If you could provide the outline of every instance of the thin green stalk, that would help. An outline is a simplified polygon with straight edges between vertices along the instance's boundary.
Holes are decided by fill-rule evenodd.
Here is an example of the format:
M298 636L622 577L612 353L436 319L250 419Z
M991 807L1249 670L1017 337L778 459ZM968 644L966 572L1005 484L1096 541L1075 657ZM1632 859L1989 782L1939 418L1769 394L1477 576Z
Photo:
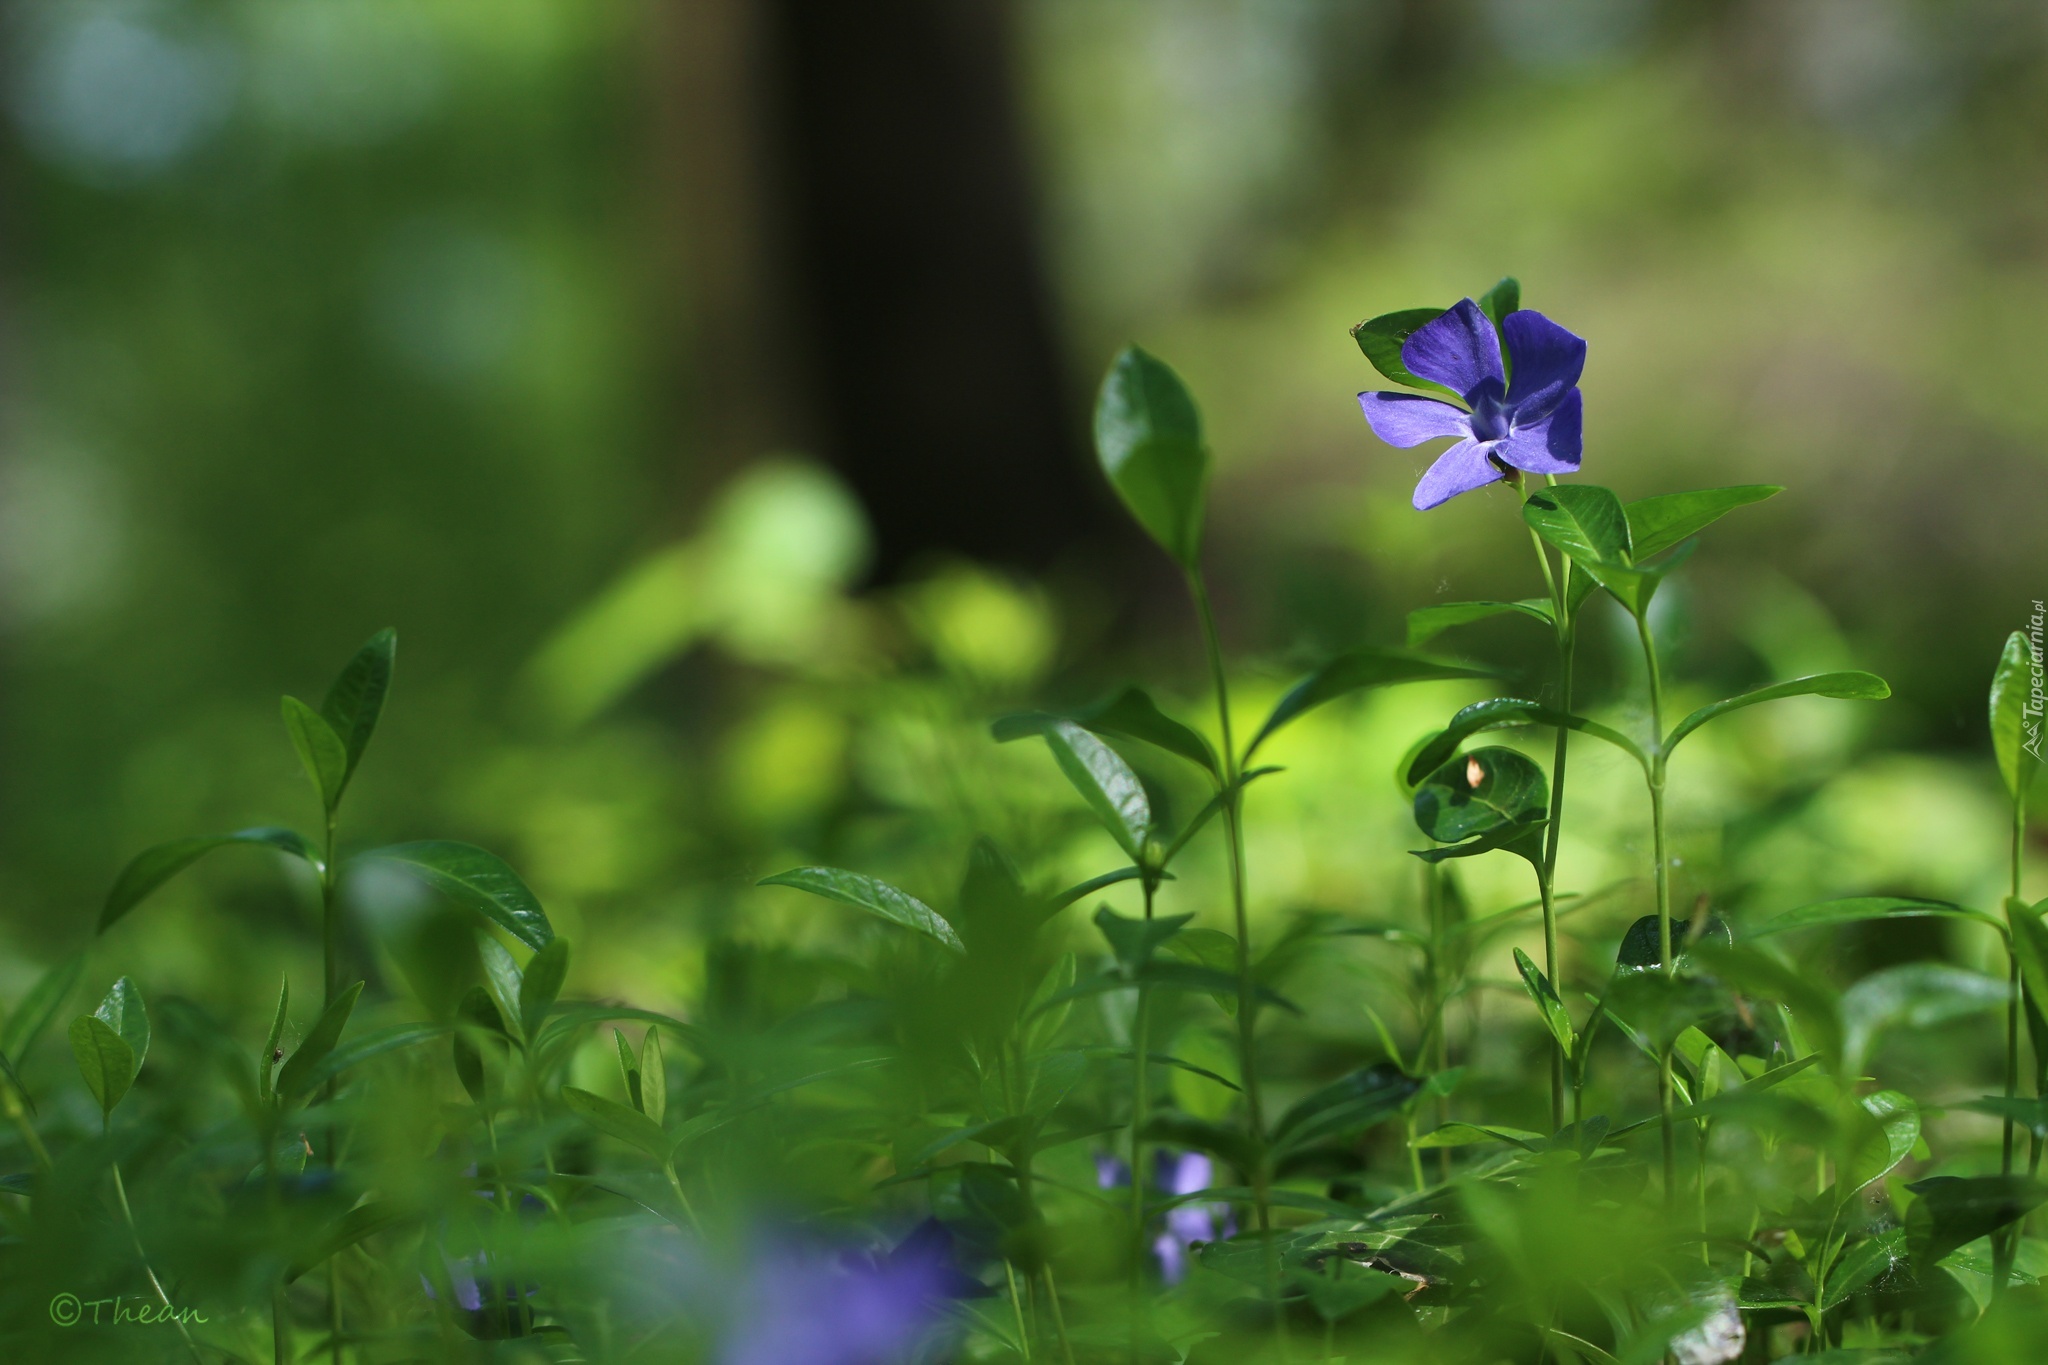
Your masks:
M1146 1251L1146 1219L1142 1129L1149 1112L1149 1079L1148 1054L1150 998L1148 986L1140 984L1137 990L1137 1003L1131 1038L1133 1057L1133 1090L1130 1147L1132 1244L1131 1261L1131 1358L1134 1365L1140 1360L1142 1345L1143 1298ZM1144 919L1153 920L1156 882L1149 875L1142 882Z
M1667 978L1675 977L1677 965L1671 933L1671 904L1665 814L1666 755L1662 719L1662 682L1656 649L1645 612L1635 618L1645 661L1651 716L1651 766L1648 779L1652 821L1655 890L1659 937L1659 961ZM1659 1060L1659 1088L1663 1175L1667 1205L1675 1200L1675 1152L1670 1049L1666 1047Z
M1004 1265L1006 1278L1015 1315L1019 1338L1019 1344L1023 1359L1028 1364L1032 1358L1030 1333L1026 1321L1023 1299L1015 1274L1013 1263L1005 1258Z
M1055 1328L1056 1337L1061 1349L1064 1365L1074 1365L1074 1357L1068 1336L1061 1305L1051 1264L1048 1260L1043 1267L1043 1274Z
M2019 1025L2024 989L2021 971L2013 945L2008 943L2009 998L2007 1007L2004 1094L2009 1102L2018 1096ZM2017 1248L2021 1223L2014 1223L1994 1238L1993 1296L2001 1295L2006 1288ZM2024 797L2014 800L2010 863L2010 894L2016 901L2022 898L2022 864L2025 829ZM2001 1173L2008 1176L2013 1172L2016 1130L2014 1121L2008 1114L2003 1124Z
M110 1163L118 1205L136 1253L151 1287L198 1365L204 1365L204 1360L183 1319L179 1314L150 1263L131 1210L118 1162Z
M341 921L337 906L335 860L336 828L335 813L330 809L326 815L324 853L320 879L323 953L323 1010L332 1006L341 991ZM326 1268L330 1334L330 1358L334 1365L342 1365L343 1315L339 1258L329 1258ZM338 1132L331 1121L324 1133L325 1156L330 1173L338 1168ZM330 1079L325 1088L325 1098L331 1106L338 1092L338 1080Z
M1255 1164L1251 1174L1256 1225L1261 1232L1271 1232L1270 1175L1265 1152L1266 1137L1255 1053L1257 996L1249 944L1240 760L1235 749L1226 675L1216 623L1203 575L1197 570L1188 571L1188 584L1198 613L1210 669L1217 708L1225 798L1222 812L1226 827L1230 883L1237 942L1240 1071ZM1268 1291L1274 1307L1275 1326L1285 1355L1285 1317L1281 1300L1277 1250L1270 1236L1264 1238Z
M29 1115L23 1106L21 1097L12 1085L0 1081L0 1091L4 1091L4 1102L9 1117L29 1147L40 1170L47 1175L52 1169L52 1160Z

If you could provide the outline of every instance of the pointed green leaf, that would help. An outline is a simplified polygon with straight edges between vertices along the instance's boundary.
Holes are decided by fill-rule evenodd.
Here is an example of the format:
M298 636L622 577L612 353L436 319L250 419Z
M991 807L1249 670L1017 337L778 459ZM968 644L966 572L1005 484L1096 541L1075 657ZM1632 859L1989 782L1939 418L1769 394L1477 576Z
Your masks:
M1920 962L1889 968L1870 975L1845 991L1841 1000L1846 1066L1851 1074L1859 1074L1878 1035L1894 1027L1923 1030L2000 1007L2012 997L2007 983L1979 973L1937 963Z
M1152 822L1151 804L1141 781L1121 756L1090 731L1068 720L1055 720L1044 730L1044 737L1060 769L1126 854L1134 860L1141 860Z
M953 926L920 900L881 880L860 873L828 867L802 867L762 879L759 885L788 886L860 908L885 920L920 932L957 953L965 950Z
M1116 695L1077 714L1072 719L1093 732L1115 738L1132 739L1147 743L1190 761L1220 780L1220 769L1213 747L1199 733L1165 715L1144 690L1129 686ZM990 727L993 736L999 743L1042 734L1059 718L1040 712L1014 714L1000 718Z
M1503 278L1477 300L1479 306L1498 330L1508 314L1520 310L1520 283L1514 276Z
M1697 541L1688 541L1655 563L1644 565L1589 563L1580 566L1579 572L1607 590L1631 615L1640 619L1647 613L1655 593L1664 578L1686 561L1697 547Z
M1514 950L1514 960L1528 992L1545 1024L1567 1058L1575 1054L1577 1034L1568 1011L1547 977L1520 948Z
M1126 348L1111 365L1098 396L1094 426L1098 458L1113 487L1147 533L1185 568L1193 569L1198 562L1209 468L1199 417L1190 393L1170 367L1135 346Z
M622 1030L614 1027L612 1031L625 1089L632 1107L644 1113L645 1109L642 1094L638 1059Z
M1911 1155L1921 1136L1922 1126L1918 1104L1910 1097L1896 1090L1882 1090L1861 1098L1846 1133L1844 1146L1837 1161L1836 1193L1839 1199L1848 1199L1891 1172Z
M1297 683L1279 702L1245 750L1246 761L1270 735L1305 712L1349 693L1374 687L1424 681L1490 678L1497 672L1483 667L1390 650L1359 648L1338 655Z
M2019 1175L1989 1175L1972 1177L1935 1176L1905 1186L1916 1196L1906 1215L1907 1233L1916 1263L1930 1267L1955 1250L2013 1222L2048 1199L2048 1187Z
M1797 696L1814 695L1839 699L1878 700L1890 697L1889 685L1876 675L1859 671L1843 671L1808 676L1759 688L1699 709L1678 723L1665 744L1667 753L1695 729L1720 716L1761 702Z
M1351 1073L1301 1099L1286 1112L1275 1127L1273 1140L1276 1152L1299 1149L1318 1142L1357 1134L1401 1113L1410 1100L1423 1088L1423 1082L1388 1062L1379 1062Z
M434 840L387 846L360 855L360 860L375 860L403 868L450 900L484 916L536 951L546 946L554 934L540 903L513 869L491 852L465 843Z
M281 979L280 992L271 1024L258 1063L258 1095L267 1102L273 1097L273 1079L275 1070L281 1058L278 1054L288 1018L289 988L288 975Z
M1047 904L1047 916L1110 886L1129 881L1142 879L1144 870L1134 865L1099 875L1056 893ZM1163 874L1161 880L1173 880L1172 876Z
M513 1041L524 1044L527 1040L521 1026L522 1014L520 1002L523 991L523 973L509 952L492 934L480 929L476 936L478 955L484 978L483 986L495 1008L496 1021L490 1025Z
M1964 1102L1954 1107L1973 1111L2012 1121L2015 1125L2025 1129L2038 1139L2048 1140L2048 1097L2020 1097L1984 1096L1977 1099Z
M1617 967L1642 970L1662 966L1659 920L1656 914L1648 914L1640 917L1632 923L1622 938L1617 954ZM1727 946L1733 941L1728 925L1718 917L1708 916L1701 926L1701 941L1705 944ZM1674 916L1670 922L1673 952L1682 956L1688 951L1692 926L1689 918Z
M1410 650L1419 648L1447 629L1508 613L1519 613L1550 624L1554 622L1554 610L1549 600L1538 598L1519 601L1480 601L1444 604L1412 610L1407 615L1406 645Z
M666 1081L665 1064L659 1039L659 1029L650 1027L644 1037L639 1069L641 1111L659 1127L665 1122L666 1104Z
M1544 1141L1543 1134L1506 1127L1451 1121L1418 1138L1413 1145L1419 1149L1451 1148L1486 1142L1503 1142L1532 1151Z
M232 844L265 845L305 861L318 872L322 861L310 842L293 830L271 827L244 829L225 836L209 836L172 841L151 847L131 860L117 878L105 901L96 930L102 933L168 880L212 850Z
M648 1116L618 1103L577 1087L563 1086L560 1092L562 1099L572 1112L599 1131L638 1149L659 1161L666 1159L670 1145L669 1135Z
M1994 916L1951 903L1917 898L1885 897L1857 897L1826 901L1794 909L1746 930L1745 937L1752 940L1794 930L1876 920L1940 917L1967 919L2003 927L2003 921Z
M284 1283L290 1284L340 1252L372 1236L412 1220L414 1216L398 1200L369 1201L349 1210L320 1234L313 1244L292 1260L284 1276Z
M337 807L348 776L348 755L343 741L321 715L288 694L281 701L282 716L295 750L327 813L332 814Z
M1845 1251L1828 1273L1821 1307L1823 1312L1836 1308L1905 1261L1907 1253L1907 1239L1901 1229L1893 1228L1876 1233Z
M18 1063L59 1011L83 972L86 957L81 950L58 961L41 975L8 1017L4 1028L0 1028L0 1054Z
M137 1071L133 1051L115 1030L97 1016L80 1016L72 1022L69 1032L71 1047L83 1080L102 1110L103 1116L108 1118L130 1087Z
M522 1037L530 1040L535 1038L542 1023L558 997L568 970L569 949L568 940L556 937L534 954L523 972L517 999Z
M276 1079L276 1093L282 1099L291 1101L313 1088L312 1072L335 1048L365 983L358 981L343 990L325 1010L290 1057L286 1060Z
M337 676L324 699L319 712L344 746L346 758L342 787L351 778L376 727L391 683L395 658L396 634L388 627L372 636Z
M115 981L93 1014L117 1033L133 1052L133 1066L138 1072L146 1057L151 1039L151 1029L141 995L130 978L123 976Z
M1581 565L1632 565L1635 561L1628 518L1618 497L1609 489L1591 484L1571 484L1537 490L1523 503L1523 519L1546 541L1560 549Z
M2036 1002L2048 1002L2048 922L2044 922L2041 911L2048 901L2032 907L2020 899L2008 897L2004 906L2009 927L2009 946L2027 992Z
M1990 725L1997 762L2008 794L2015 803L2022 803L2042 760L2043 675L2027 635L2015 630L2007 640L1994 675L1989 697Z
M1117 961L1127 969L1135 970L1151 960L1157 948L1175 936L1195 917L1191 914L1140 919L1121 917L1104 904L1096 913L1093 921L1108 942Z
M438 1038L449 1032L449 1025L429 1023L409 1023L389 1026L361 1035L333 1048L300 1082L308 1093L328 1080L339 1076L356 1066L380 1056Z
M1625 510L1634 560L1645 561L1687 539L1735 508L1759 502L1784 490L1774 485L1743 485L1654 496L1627 504Z
M1441 385L1419 378L1408 370L1402 357L1403 345L1413 333L1443 314L1446 310L1438 308L1420 308L1396 311L1371 318L1354 326L1351 335L1363 354L1379 373L1396 384L1450 394L1462 401L1462 396Z

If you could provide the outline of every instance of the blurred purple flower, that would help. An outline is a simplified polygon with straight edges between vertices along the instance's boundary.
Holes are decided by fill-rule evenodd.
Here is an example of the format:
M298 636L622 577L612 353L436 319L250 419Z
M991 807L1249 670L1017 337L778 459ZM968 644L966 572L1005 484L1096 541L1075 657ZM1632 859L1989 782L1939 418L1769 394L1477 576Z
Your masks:
M1534 310L1509 313L1497 333L1492 320L1469 297L1410 335L1402 347L1402 362L1412 374L1450 389L1464 399L1467 408L1417 394L1369 391L1358 396L1375 435L1390 445L1408 448L1439 436L1459 438L1431 466L1415 488L1412 504L1421 511L1504 477L1508 467L1542 475L1577 471L1582 457L1582 398L1577 386L1585 361L1586 343ZM1504 374L1501 345L1504 332L1511 378Z
M936 1220L927 1220L893 1250L881 1256L845 1257L784 1245L759 1258L741 1292L740 1316L720 1358L723 1365L891 1365L909 1355L938 1324L943 1299L982 1296L990 1291L957 1268L950 1234Z
M1173 1205L1165 1214L1164 1230L1155 1238L1153 1248L1164 1282L1177 1285L1186 1276L1192 1244L1222 1240L1234 1235L1235 1226L1227 1203L1195 1201ZM1156 1153L1155 1183L1167 1196L1187 1196L1210 1188L1213 1182L1212 1158L1197 1152L1174 1153L1163 1149ZM1131 1179L1129 1164L1111 1154L1098 1152L1095 1158L1100 1188L1128 1187Z

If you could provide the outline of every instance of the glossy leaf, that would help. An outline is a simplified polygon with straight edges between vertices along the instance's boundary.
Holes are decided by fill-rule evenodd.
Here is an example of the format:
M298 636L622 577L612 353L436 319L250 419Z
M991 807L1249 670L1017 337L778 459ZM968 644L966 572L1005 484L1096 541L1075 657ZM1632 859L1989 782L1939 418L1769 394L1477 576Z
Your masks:
M1577 1044L1577 1032L1561 999L1544 973L1519 947L1513 955L1519 973L1546 1026L1566 1057L1573 1056Z
M1361 351L1379 373L1396 384L1450 394L1462 400L1462 396L1439 384L1421 379L1408 370L1402 357L1403 345L1413 333L1437 318L1446 310L1437 308L1421 308L1396 311L1371 318L1354 326L1351 335Z
M1535 865L1540 862L1542 851L1542 834L1548 818L1538 815L1526 820L1502 825L1480 836L1458 844L1411 851L1412 855L1429 864L1478 856L1492 851L1510 851Z
M86 956L81 950L60 960L42 973L7 1018L4 1028L0 1028L0 1054L18 1063L60 1010L82 974Z
M291 1100L309 1092L315 1084L313 1072L335 1048L364 985L361 980L345 988L326 1008L294 1052L285 1062L276 1079L276 1092L280 1099Z
M1879 1232L1847 1249L1828 1273L1821 1305L1823 1311L1832 1310L1891 1272L1906 1259L1907 1239L1902 1229L1893 1228Z
M1630 566L1635 562L1628 517L1618 497L1610 489L1590 484L1568 484L1539 490L1529 495L1522 508L1524 521L1544 540L1558 548L1584 568L1595 565Z
M1841 699L1878 700L1891 696L1888 684L1876 675L1860 671L1842 671L1808 676L1767 686L1703 707L1684 718L1671 732L1665 746L1668 754L1690 733L1719 716L1763 702L1784 698L1812 695Z
M566 939L555 937L532 956L522 973L517 1000L522 1037L533 1039L559 995L567 973L569 961L569 945Z
M282 717L296 753L326 812L331 815L337 807L348 777L348 755L343 741L321 715L296 698L286 695L281 702Z
M1192 570L1198 562L1210 462L1197 409L1185 385L1169 366L1134 345L1125 349L1112 363L1098 395L1094 423L1095 445L1102 468L1128 509L1150 536L1185 568Z
M1989 696L1990 725L1997 765L2011 801L2022 804L2042 759L2042 712L2036 691L2037 671L2028 635L2016 630L2009 636L1995 670Z
M1996 917L1947 902L1902 897L1855 897L1822 902L1802 907L1772 918L1746 931L1745 937L1752 940L1795 930L1877 920L1941 917L1961 918L2003 926Z
M396 633L388 627L372 636L354 655L329 688L320 708L320 715L343 744L347 761L341 787L346 788L375 730L391 683L395 659Z
M658 1126L665 1122L667 1099L665 1061L661 1050L659 1029L651 1027L646 1030L638 1069L640 1110Z
M1897 1026L1921 1031L2005 1005L2012 995L2006 983L1979 973L1943 964L1920 962L1889 968L1864 978L1844 992L1841 1002L1846 1064L1851 1072L1860 1071L1880 1033Z
M2030 906L2021 899L2008 897L2005 906L2009 933L2009 945L2027 992L2035 1002L2048 1002L2048 922L2044 922L2041 905Z
M1523 698L1501 697L1474 703L1456 713L1446 728L1417 747L1405 771L1406 785L1413 788L1430 772L1448 761L1467 737L1492 729L1529 724L1537 724L1583 732L1620 748L1647 769L1648 758L1634 741L1610 728L1582 717L1562 713Z
M1684 563L1697 547L1697 541L1687 541L1669 554L1653 563L1638 565L1599 563L1584 563L1581 567L1584 574L1607 591L1634 617L1642 619L1648 612L1655 593L1665 577Z
M761 880L760 886L787 886L862 909L882 919L916 931L959 953L965 948L952 925L918 899L881 880L860 873L827 867L801 867Z
M129 977L123 976L115 981L93 1014L117 1033L133 1052L135 1070L139 1072L148 1052L151 1039L151 1028L140 992Z
M271 827L256 827L221 836L208 836L178 840L156 845L139 854L122 870L104 902L97 929L104 932L160 886L210 851L233 844L264 845L304 860L317 871L322 867L320 857L308 841L293 830Z
M669 1135L649 1117L621 1104L576 1087L564 1086L560 1092L561 1098L573 1113L599 1131L626 1143L659 1160L666 1160L670 1146Z
M1648 969L1662 966L1659 916L1651 914L1637 918L1625 933L1617 953L1617 966L1624 968ZM1702 942L1723 945L1733 942L1728 925L1717 917L1708 916L1701 927ZM1671 922L1672 951L1682 957L1687 951L1691 927L1690 918L1674 916Z
M1453 758L1424 779L1416 789L1413 804L1414 821L1424 834L1442 844L1458 845L1467 840L1511 833L1515 842L1492 844L1526 854L1523 846L1547 819L1548 789L1543 770L1532 760L1515 750L1496 746L1477 749Z
M1044 738L1058 766L1125 853L1135 861L1141 861L1153 819L1149 798L1140 779L1119 754L1090 731L1068 720L1054 720L1044 729Z
M1920 1110L1912 1098L1896 1090L1882 1090L1861 1098L1837 1166L1836 1190L1839 1198L1846 1199L1886 1176L1911 1155L1922 1134Z
M538 951L552 939L554 933L539 902L514 870L493 853L466 843L435 840L386 846L361 855L362 860L374 860L402 868L456 904L472 910L499 925L519 941Z
M1916 1264L1930 1267L1953 1251L2015 1221L2048 1199L2048 1187L2020 1175L1990 1175L1970 1177L1935 1176L1905 1186L1916 1196L1905 1217L1908 1236Z
M1099 875L1054 894L1047 904L1047 914L1055 913L1110 886L1143 878L1144 870L1136 866L1130 866ZM1162 880L1173 880L1170 876L1162 875Z
M1477 300L1478 305L1498 330L1508 315L1520 309L1520 284L1514 276L1503 278Z
M1493 669L1390 650L1362 648L1339 654L1301 680L1283 696L1245 750L1246 761L1271 734L1309 710L1356 691L1410 682L1487 678L1495 675Z
M137 1066L132 1049L113 1028L97 1016L79 1016L70 1026L69 1039L82 1079L101 1109L103 1117L109 1117L132 1084Z
M1518 601L1481 601L1453 603L1415 609L1409 612L1406 619L1406 645L1410 650L1419 648L1447 629L1510 613L1518 613L1550 624L1554 623L1554 608L1548 599L1537 598Z
M1151 960L1157 948L1175 936L1195 917L1191 914L1140 919L1121 917L1106 905L1098 909L1092 920L1108 942L1117 961L1128 970L1135 970Z
M1742 485L1654 496L1627 504L1624 510L1630 533L1632 558L1644 562L1687 539L1736 508L1758 502L1783 491L1782 487L1770 485Z
M514 1041L525 1043L526 1037L521 1026L522 1014L520 1003L523 987L523 973L509 951L490 932L479 929L475 939L479 961L483 974L483 986L495 1008L491 1027Z
M1127 687L1116 695L1081 712L1074 718L1090 730L1115 738L1127 738L1153 745L1199 766L1220 780L1221 768L1213 748L1204 736L1161 711L1151 696L1138 687Z
M615 1027L612 1031L623 1082L631 1106L644 1113L645 1109L642 1096L639 1061L622 1030Z
M1273 1129L1273 1143L1276 1151L1295 1150L1323 1141L1356 1134L1400 1114L1414 1095L1421 1091L1424 1083L1388 1061L1361 1068L1315 1091L1289 1108Z

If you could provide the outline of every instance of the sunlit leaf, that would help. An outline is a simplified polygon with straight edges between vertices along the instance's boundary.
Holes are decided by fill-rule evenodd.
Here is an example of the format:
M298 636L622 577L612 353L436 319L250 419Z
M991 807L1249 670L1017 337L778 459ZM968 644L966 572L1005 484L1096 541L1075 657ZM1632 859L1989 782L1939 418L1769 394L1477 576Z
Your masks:
M1509 613L1518 613L1547 623L1554 623L1554 608L1548 599L1537 598L1518 601L1479 601L1444 604L1410 610L1406 620L1406 647L1416 650L1447 629Z
M1911 1097L1895 1090L1883 1090L1861 1097L1845 1136L1844 1148L1837 1162L1836 1192L1845 1200L1888 1174L1911 1155L1920 1138L1922 1129L1919 1107Z
M1628 519L1619 498L1610 489L1590 484L1565 484L1533 492L1522 505L1523 519L1546 541L1564 552L1582 567L1596 565L1631 566L1635 560Z
M1629 530L1632 557L1643 562L1689 538L1735 508L1759 502L1783 491L1782 487L1762 484L1724 487L1653 496L1627 504L1624 509Z
M918 899L881 880L860 873L828 867L802 867L762 879L760 885L788 886L860 908L885 920L916 931L959 953L965 949L952 925Z
M1339 697L1370 688L1413 682L1493 677L1495 671L1479 666L1382 649L1360 648L1337 655L1296 684L1280 700L1245 750L1246 760L1271 734L1306 712Z
M1990 727L1998 766L2009 796L2016 803L2023 803L2042 760L2042 722L2041 675L2027 634L2015 630L2008 638L1995 670L1989 696Z
M256 827L221 836L207 836L178 840L153 846L131 860L117 878L104 903L97 927L102 933L158 888L210 851L233 844L264 845L304 860L317 871L322 867L320 857L308 841L293 830L271 827Z
M1133 345L1113 361L1098 396L1094 424L1095 443L1101 466L1128 509L1153 539L1185 568L1193 569L1198 562L1209 470L1209 457L1195 404L1184 384L1168 365Z
M133 1055L133 1066L138 1073L146 1057L151 1039L151 1028L140 992L129 977L117 978L93 1015L109 1026L127 1044Z
M1884 680L1870 673L1858 671L1842 671L1805 677L1763 687L1704 707L1687 716L1674 727L1665 744L1667 753L1695 729L1724 714L1766 701L1808 695L1842 699L1878 700L1890 697L1890 688Z
M105 1116L109 1116L127 1092L136 1074L134 1052L115 1030L96 1016L79 1016L70 1026L69 1039L82 1079Z
M1416 788L1413 803L1414 820L1424 834L1442 844L1463 846L1469 839L1488 848L1506 848L1534 861L1541 861L1541 829L1547 817L1548 787L1541 767L1520 752L1497 746L1477 749L1456 757L1427 776ZM1457 856L1454 850L1430 850L1437 853Z
M378 861L403 869L456 904L472 910L499 925L519 941L538 951L552 939L554 933L539 902L514 870L494 854L472 845L450 841L433 840L386 846L361 855L359 861Z
M1566 1057L1573 1055L1577 1042L1577 1034L1568 1011L1547 977L1520 948L1514 950L1514 959L1525 986L1552 1036Z
M1120 755L1089 730L1068 720L1054 720L1044 729L1044 738L1060 769L1123 850L1132 860L1142 860L1153 819L1149 798L1140 779Z

